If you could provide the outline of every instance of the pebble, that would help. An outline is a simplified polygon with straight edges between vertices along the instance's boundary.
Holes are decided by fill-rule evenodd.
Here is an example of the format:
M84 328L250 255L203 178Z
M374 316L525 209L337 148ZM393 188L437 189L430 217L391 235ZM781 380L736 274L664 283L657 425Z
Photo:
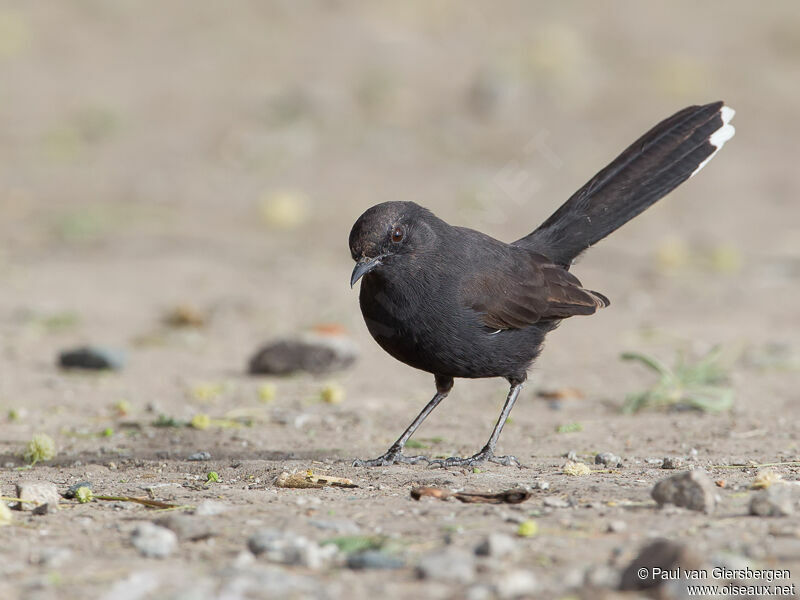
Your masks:
M595 464L605 465L611 468L615 468L621 466L622 461L621 457L610 452L605 452L595 455Z
M17 510L28 511L32 511L36 514L45 514L48 510L47 506L52 505L52 509L57 509L60 498L57 488L54 483L37 481L21 481L16 484L16 498L35 502L39 504L33 504L29 502L18 503L14 506Z
M199 451L188 456L187 459L189 461L207 461L211 460L211 454L206 451Z
M125 353L119 350L97 346L86 346L63 351L59 355L58 360L58 364L61 368L68 369L101 370L118 370L123 368L125 364Z
M540 480L536 480L529 486L531 490L539 490L544 491L550 489L550 484L548 481Z
M228 506L221 502L213 500L204 500L197 505L193 513L198 516L213 516L221 514L227 510Z
M488 556L498 558L502 558L513 554L517 548L517 543L515 539L508 535L494 532L490 534L475 547L475 554L479 556Z
M475 577L475 562L473 556L465 551L454 548L446 548L446 549L424 555L416 569L416 573L419 578L452 583L467 584L472 582Z
M172 530L149 522L144 522L137 525L134 529L131 535L131 542L142 556L153 558L164 558L170 555L174 550L177 545L178 537Z
M751 498L749 506L750 515L772 517L791 516L794 512L794 500L791 493L791 487L787 484L776 483L764 490L754 493Z
M651 543L643 548L622 573L619 588L623 590L640 590L658 587L665 581L654 575L655 568L659 568L664 571L676 568L687 569L698 569L701 565L701 561L689 551L687 547L667 540L662 539ZM642 578L640 574L647 574Z
M548 496L543 499L544 506L552 508L569 508L571 505L569 501L565 499L558 496Z
M44 547L34 561L36 564L52 568L56 568L60 567L70 559L72 555L72 551L70 549L62 547Z
M256 565L248 567L235 569L229 569L220 573L222 581L216 592L211 594L210 599L277 598L287 598L328 600L332 597L319 582L310 577L290 573L285 569L269 565ZM193 596L179 596L183 598L190 598L196 600Z
M627 522L620 520L613 520L608 523L606 527L606 531L610 533L619 533L625 531L627 528Z
M348 568L356 570L373 569L399 569L405 567L405 562L401 557L376 550L369 550L352 554L347 557L346 564Z
M618 570L603 564L592 565L586 568L583 574L583 584L591 589L615 589L619 586L620 580L620 575Z
M703 470L694 470L677 474L658 482L652 490L651 497L661 506L668 504L708 513L713 512L717 498L715 486Z
M495 585L498 597L503 600L524 597L531 597L538 591L538 583L536 577L531 571L519 569L504 574Z
M341 520L310 520L309 524L318 529L328 531L332 531L338 534L349 535L358 534L360 530L359 526L353 521L343 519Z
M682 458L678 457L664 457L661 466L662 469L678 469L682 468L684 462Z
M256 555L264 558L271 562L289 565L295 565L307 567L313 569L320 569L331 563L339 551L334 544L321 546L315 542L291 533L286 533L271 529L262 529L254 533L248 540L248 548Z
M81 481L72 485L64 492L63 497L66 499L75 499L78 489L82 487L86 487L92 490L92 486L91 482L87 481Z
M493 600L498 596L493 586L483 583L479 583L469 587L466 592L465 599L468 600Z
M357 347L351 339L342 335L329 335L307 334L296 338L279 340L264 346L255 353L249 361L248 370L250 374L285 375L300 372L315 374L328 373L344 369L352 365L358 357Z
M158 519L154 523L160 527L164 527L174 532L180 540L196 541L212 537L215 533L208 520L185 514L172 513Z

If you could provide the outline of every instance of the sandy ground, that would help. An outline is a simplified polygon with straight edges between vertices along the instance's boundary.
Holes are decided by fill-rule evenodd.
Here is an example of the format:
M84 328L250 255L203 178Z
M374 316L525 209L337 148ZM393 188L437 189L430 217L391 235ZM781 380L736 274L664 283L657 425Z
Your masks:
M703 560L800 571L800 536L796 519L747 516L757 464L798 461L800 234L796 101L800 88L800 16L793 2L772 3L767 11L746 3L611 3L605 9L523 2L467 8L453 2L357 5L353 3L172 3L151 9L138 2L0 5L0 165L0 494L11 497L22 478L53 482L62 491L79 480L91 480L96 494L149 497L186 506L219 500L225 512L192 518L215 534L201 541L182 540L168 559L143 558L129 541L136 524L165 515L125 502L62 503L62 510L37 517L21 512L0 531L2 598L156 598L361 597L474 598L513 595L503 583L533 573L532 598L607 597L620 571L651 538L664 537L688 544ZM702 174L586 255L573 272L613 300L610 308L593 317L569 320L551 335L498 447L520 458L522 469L489 465L476 471L405 466L366 470L349 467L351 459L382 453L433 394L432 377L395 362L369 339L348 282L351 265L346 243L350 225L365 208L384 199L414 199L453 224L472 226L506 241L522 237L642 131L682 106L723 98L737 109L737 136ZM619 359L621 351L646 351L670 363L678 350L699 356L718 343L732 358L735 407L725 414L648 411L621 415L624 398L654 382L652 373ZM303 331L319 323L341 324L362 350L355 368L329 377L254 378L243 375L248 357L266 340ZM392 571L276 565L248 554L247 539L264 527L321 542L344 535L380 538L407 566ZM507 390L499 381L461 381L416 436L430 455L471 454L484 444ZM724 484L715 514L657 509L649 495L654 483L670 474L652 460L675 455ZM491 531L516 539L511 557L480 559L472 580L419 579L414 568L447 547L469 552ZM409 498L414 485L493 491L547 482L524 504L489 506ZM57 352L87 342L126 350L126 368L107 375L68 374L55 368ZM276 489L280 472L306 469L353 479L358 489ZM562 473L570 450L593 468L594 453L615 452L624 466L575 478ZM20 472L25 443L40 431L56 439L56 459ZM173 329L161 324L167 310L186 303L209 316L204 328ZM154 427L160 413L177 419L249 417L250 426ZM320 389L332 381L346 391L341 405L320 402ZM536 392L570 387L582 393L553 404ZM772 467L788 481L798 481L798 462ZM514 537L526 519L539 525L534 537ZM264 384L274 384L276 397L266 404L259 396ZM185 460L197 450L212 454L206 463ZM778 346L784 359L769 362L766 348ZM583 430L558 434L558 427L575 423ZM204 483L212 470L221 481Z

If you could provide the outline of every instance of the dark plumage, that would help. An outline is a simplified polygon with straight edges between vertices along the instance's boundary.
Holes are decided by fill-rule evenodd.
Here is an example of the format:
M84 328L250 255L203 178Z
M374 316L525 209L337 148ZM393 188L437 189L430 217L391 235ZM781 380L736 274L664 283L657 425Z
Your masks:
M509 396L489 442L473 457L430 461L446 465L469 465L487 459L509 464L516 462L514 457L494 457L494 448L503 425L526 378L526 372L539 353L545 335L557 326L560 320L575 315L589 315L610 304L603 294L585 288L568 270L573 260L583 251L637 215L698 171L734 133L728 122L734 112L720 102L686 108L655 126L585 185L535 231L510 245L471 229L451 226L414 202L386 202L369 208L354 224L348 240L352 256L356 263L350 285L361 279L360 306L370 333L385 351L406 364L434 374L438 393L385 455L369 461L355 460L356 465L372 466L428 459L401 455L403 446L426 416L449 394L454 378L504 377L511 385Z

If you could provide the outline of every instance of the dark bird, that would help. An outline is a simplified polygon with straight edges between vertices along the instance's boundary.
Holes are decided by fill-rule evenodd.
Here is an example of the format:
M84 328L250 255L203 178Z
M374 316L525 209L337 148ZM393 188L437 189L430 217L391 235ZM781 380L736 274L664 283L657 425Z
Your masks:
M495 446L535 358L539 355L545 335L567 317L592 314L610 303L603 294L585 288L569 270L573 261L584 251L626 223L702 169L735 132L729 123L735 112L721 102L687 107L653 127L582 187L536 230L509 245L472 229L452 226L414 202L387 202L371 207L358 218L350 233L349 247L356 264L351 277L351 287L361 279L360 307L369 331L378 344L396 359L434 375L437 393L385 454L372 460L354 460L354 466L378 466L425 461L442 466L468 466L487 460L507 464L519 464L514 456L494 456ZM479 452L468 458L454 457L433 461L421 456L405 456L402 449L421 423L451 391L455 378L504 377L511 388L489 440Z

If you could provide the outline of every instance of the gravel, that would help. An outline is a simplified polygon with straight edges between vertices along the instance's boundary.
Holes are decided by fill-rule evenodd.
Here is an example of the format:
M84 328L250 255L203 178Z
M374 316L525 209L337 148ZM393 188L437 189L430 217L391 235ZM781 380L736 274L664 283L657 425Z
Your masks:
M498 558L502 558L513 554L517 548L517 541L509 535L494 532L490 534L479 543L475 550L475 554L479 556L485 556Z
M195 541L209 538L216 534L208 520L196 516L184 514L172 513L160 518L155 521L156 525L167 528L175 533L179 540Z
M682 458L678 457L664 457L660 468L664 469L673 470L682 468L684 462Z
M64 493L62 498L69 499L75 499L77 492L81 487L85 487L92 491L92 486L91 482L87 481L80 481L70 486Z
M133 545L139 552L143 556L151 558L165 558L171 554L176 548L178 539L176 534L169 529L149 522L145 522L137 525L134 529L131 535L131 541Z
M749 511L751 515L768 517L776 517L789 516L794 514L794 500L790 485L778 483L772 485L768 488L755 493L752 495L749 506Z
M398 556L375 550L368 550L366 551L352 554L347 557L346 564L348 568L356 570L373 569L399 569L404 567L405 563L404 559Z
M320 569L330 564L339 552L335 545L320 546L315 542L290 532L282 532L272 529L263 529L255 532L248 540L248 547L252 553L271 562L288 565L303 566L312 569Z
M28 511L33 511L37 514L45 514L51 505L53 509L58 509L58 503L61 497L58 492L57 487L52 482L32 481L21 481L16 484L16 497L30 502L22 502L18 503L14 506L17 510Z
M619 456L610 452L605 452L595 455L595 464L603 465L607 466L611 468L615 468L621 466L622 462L622 458Z
M123 368L126 362L125 353L119 350L97 346L85 346L63 351L59 354L58 360L58 364L61 368L66 369L101 370L119 370Z
M652 498L661 506L668 504L708 513L713 512L718 498L714 484L704 472L699 470L694 470L680 473L660 481L655 485L651 493Z
M446 548L439 551L430 553L422 557L416 571L417 576L422 579L426 579L450 583L469 584L475 579L475 561L472 554L456 548Z
M308 334L292 339L283 339L272 342L259 349L249 361L248 370L250 374L285 375L300 372L320 374L342 370L352 365L358 357L358 350L353 340L341 335L328 335Z
M192 454L187 457L187 461L208 461L212 458L210 453L206 451L200 451Z

